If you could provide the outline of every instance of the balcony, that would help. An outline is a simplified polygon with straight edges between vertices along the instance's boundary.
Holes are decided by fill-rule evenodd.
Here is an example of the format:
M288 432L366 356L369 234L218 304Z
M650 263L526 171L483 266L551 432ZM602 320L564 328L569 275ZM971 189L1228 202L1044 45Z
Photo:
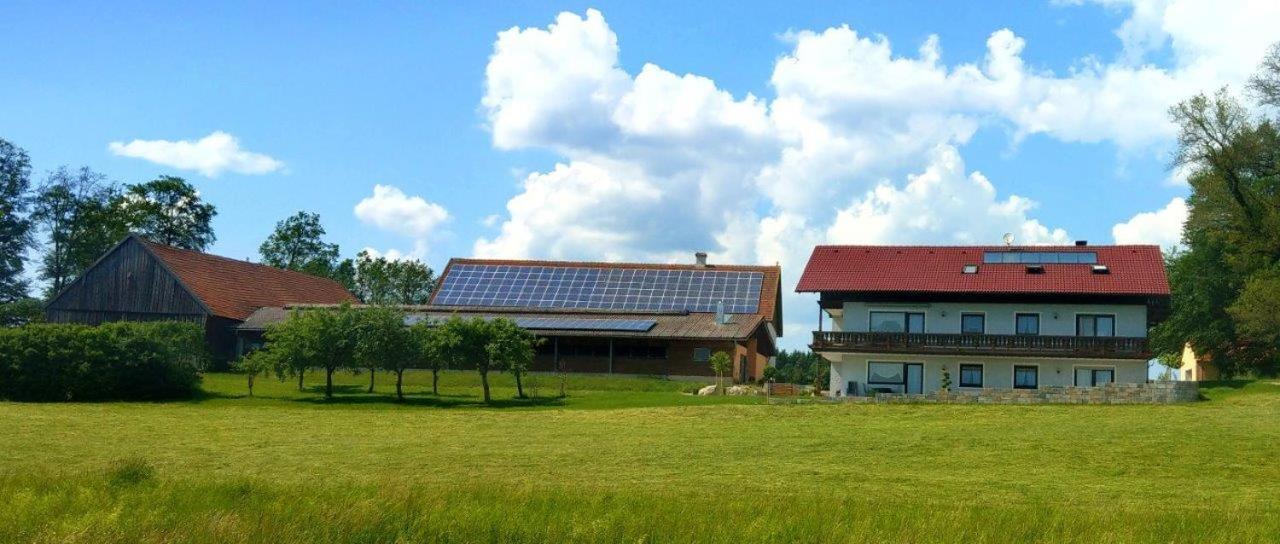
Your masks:
M1084 358L1145 359L1152 357L1145 337L1089 337L1065 336L966 334L854 332L815 331L811 348L815 351L930 354L943 355L967 355Z

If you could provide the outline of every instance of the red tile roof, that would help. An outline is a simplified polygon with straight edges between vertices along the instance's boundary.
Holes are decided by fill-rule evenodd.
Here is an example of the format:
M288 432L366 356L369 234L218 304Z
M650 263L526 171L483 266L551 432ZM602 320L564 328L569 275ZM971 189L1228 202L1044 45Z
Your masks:
M138 238L142 243L173 272L189 290L207 306L214 315L243 321L259 308L297 303L339 304L345 302L356 303L357 299L336 281L297 272L155 243Z
M704 266L689 264L667 264L643 263L568 261L481 259L455 258L450 260L440 278L440 284L444 283L450 268L455 264L465 264L519 266L576 267L611 269L693 270L761 272L763 277L760 299L756 314L771 322L781 320L775 318L779 313L779 298L781 271L780 266L754 265L734 265L708 264ZM781 322L774 324L781 331Z
M987 246L831 246L815 247L796 288L796 292L847 292L1059 294L1168 296L1169 288L1160 249L1156 246L1135 245L1115 246L1043 246L1021 247ZM1023 264L983 264L983 252L1008 250L1041 252L1060 251L1096 251L1098 263L1109 267L1109 274L1094 274L1088 264L1043 264L1044 274L1028 274ZM979 265L977 274L963 274L964 265Z

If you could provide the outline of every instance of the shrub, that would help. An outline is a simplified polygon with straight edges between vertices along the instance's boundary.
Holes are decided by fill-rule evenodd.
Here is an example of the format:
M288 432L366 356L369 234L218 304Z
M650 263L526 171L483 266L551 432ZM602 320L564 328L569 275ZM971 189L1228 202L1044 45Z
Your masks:
M172 322L120 322L95 326L60 324L41 324L0 330L0 398L23 401L154 400L189 397L198 389L199 371L208 360L201 329L197 324Z

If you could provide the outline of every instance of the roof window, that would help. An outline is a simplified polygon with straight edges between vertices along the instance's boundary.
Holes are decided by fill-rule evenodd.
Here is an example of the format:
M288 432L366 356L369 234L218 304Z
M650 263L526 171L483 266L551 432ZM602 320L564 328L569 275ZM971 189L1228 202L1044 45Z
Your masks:
M1035 264L1025 266L1025 270L1027 274L1044 274L1045 270L1044 265Z
M975 264L968 264L963 266L962 273L967 274L977 274L979 266Z
M1096 264L1092 266L1092 273L1097 274L1109 274L1109 266L1100 264Z

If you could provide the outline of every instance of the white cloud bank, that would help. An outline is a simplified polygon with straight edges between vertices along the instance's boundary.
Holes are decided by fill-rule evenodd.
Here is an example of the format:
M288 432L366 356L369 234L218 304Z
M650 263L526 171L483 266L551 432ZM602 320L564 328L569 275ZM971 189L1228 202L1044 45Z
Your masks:
M284 163L267 155L241 149L239 142L233 135L220 131L216 131L196 141L141 140L137 139L127 142L112 142L108 144L109 152L119 156L142 159L153 163L178 169L195 171L207 177L214 178L228 171L241 174L256 175L271 173L283 169Z
M1152 212L1140 212L1126 222L1115 225L1111 231L1117 244L1156 244L1165 249L1180 245L1183 226L1188 216L1188 208L1183 198L1174 198L1162 209Z
M864 35L846 26L787 34L790 50L776 61L770 81L775 97L733 96L706 76L673 73L648 63L633 75L619 66L619 41L600 12L562 13L547 28L511 28L499 33L486 72L486 92L481 102L497 149L548 149L561 157L553 169L526 174L494 234L475 241L474 252L480 256L663 260L687 260L690 252L703 248L722 261L782 263L788 286L796 278L813 243L995 243L1008 231L1023 243L1063 242L1068 233L1033 217L1038 203L1000 189L1002 181L967 170L958 150L982 126L1006 127L1014 141L1035 133L1064 142L1105 142L1126 153L1153 153L1168 146L1174 133L1166 108L1193 93L1245 80L1275 36L1268 21L1280 20L1280 2L1225 4L1200 0L1109 4L1131 14L1118 33L1126 52L1115 62L1084 58L1065 75L1029 67L1021 56L1028 43L1009 29L997 29L987 37L985 57L975 62L946 65L938 37L927 38L912 54L895 53L886 37ZM1141 214L1121 229L1126 237L1157 232ZM1174 54L1169 67L1150 64L1145 57L1167 46ZM1168 221L1168 208L1154 214Z
M379 184L374 186L372 195L361 200L354 208L354 214L362 222L384 230L402 235L414 240L414 249L408 252L392 249L382 252L372 248L364 248L374 256L385 256L391 259L416 258L424 258L428 248L428 240L434 236L438 228L450 218L448 211L441 205L431 202L419 196L409 196L397 187Z

